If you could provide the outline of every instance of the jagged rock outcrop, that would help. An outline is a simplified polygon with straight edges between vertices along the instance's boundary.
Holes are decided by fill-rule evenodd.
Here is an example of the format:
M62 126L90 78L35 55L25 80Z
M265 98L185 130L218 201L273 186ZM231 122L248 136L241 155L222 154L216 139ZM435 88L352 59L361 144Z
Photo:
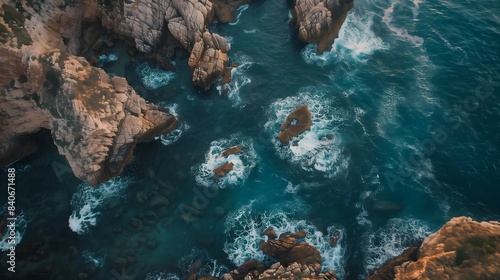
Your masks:
M311 114L309 110L307 105L302 105L293 112L288 115L285 121L282 125L280 134L278 136L282 144L288 144L292 137L296 137L303 132L310 129L312 122L311 118Z
M123 78L117 77L111 78L101 69L92 66L85 59L74 55L81 47L80 34L82 21L96 16L95 10L87 10L92 1L82 1L69 5L62 1L46 1L43 5L35 1L20 3L12 1L3 4L0 10L0 28L7 31L1 33L0 52L0 64L2 68L0 72L0 164L4 165L20 158L31 152L29 135L43 128L49 129L59 152L66 157L75 175L79 178L93 185L103 182L119 174L132 159L133 149L137 143L150 140L173 129L176 123L176 118L160 107L147 102L136 93Z
M207 90L223 75L229 60L227 54L230 48L225 39L217 34L210 32L208 25L216 21L225 22L231 22L236 20L237 7L242 4L250 2L250 0L231 1L227 0L162 0L156 1L138 0L129 2L122 2L102 7L102 23L105 28L134 43L140 52L148 54L155 53L165 48L170 49L165 55L172 56L174 43L179 45L190 53L188 63L192 71L192 80L195 85Z
M465 217L452 218L437 232L428 236L418 249L414 247L408 249L401 255L389 261L381 268L366 279L372 280L387 279L459 279L500 279L500 222L477 222Z
M268 242L261 242L259 248L266 254L278 260L278 262L268 267L254 260L249 260L236 269L222 276L222 280L253 279L328 279L333 280L337 279L335 272L331 270L325 272L321 272L321 265L322 261L320 253L316 248L305 242L297 243L296 239L306 238L306 232L302 231L295 233L282 233L277 240L277 236L274 230L270 227L261 234L268 237Z
M308 43L317 43L317 53L320 54L326 51L330 51L333 43L337 37L340 29L347 16L348 11L354 6L354 0L295 0L292 12L292 22L295 22L296 26L299 30L299 38Z

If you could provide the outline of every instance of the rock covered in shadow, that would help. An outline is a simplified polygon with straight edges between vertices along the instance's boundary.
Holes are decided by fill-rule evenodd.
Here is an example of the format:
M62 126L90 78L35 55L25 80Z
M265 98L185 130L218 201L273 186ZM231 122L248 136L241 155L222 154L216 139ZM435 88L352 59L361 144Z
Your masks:
M338 36L341 27L347 16L348 11L354 6L354 0L295 0L293 9L292 10L292 21L295 22L296 26L299 30L299 38L308 43L317 43L317 53L320 54L326 51L330 51L334 41Z

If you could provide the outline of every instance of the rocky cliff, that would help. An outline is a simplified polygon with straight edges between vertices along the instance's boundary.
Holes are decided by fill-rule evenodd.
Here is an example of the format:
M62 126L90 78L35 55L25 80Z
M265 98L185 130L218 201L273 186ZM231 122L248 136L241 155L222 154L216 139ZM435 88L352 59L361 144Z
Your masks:
M75 175L90 184L95 185L119 174L127 163L131 162L134 146L139 142L151 140L157 135L165 133L173 129L176 123L176 118L163 109L144 100L128 85L125 79L118 77L111 78L102 70L92 66L84 58L76 56L82 47L81 38L83 23L96 17L98 9L94 9L97 3L89 1L75 2L71 5L63 1L46 1L42 4L35 1L11 1L2 3L0 11L0 64L2 68L0 72L0 164L5 165L28 154L33 150L29 135L43 128L50 130L54 141L60 153L66 157Z
M347 16L348 11L354 6L354 0L293 0L292 17L292 22L294 22L299 31L299 38L305 42L317 44L317 53L320 54L326 51L330 51L333 43L337 37L340 29Z
M500 222L477 222L465 217L452 218L437 232L428 236L424 240L419 248L413 247L408 249L401 255L391 260L366 279L372 280L387 279L468 279L500 279Z

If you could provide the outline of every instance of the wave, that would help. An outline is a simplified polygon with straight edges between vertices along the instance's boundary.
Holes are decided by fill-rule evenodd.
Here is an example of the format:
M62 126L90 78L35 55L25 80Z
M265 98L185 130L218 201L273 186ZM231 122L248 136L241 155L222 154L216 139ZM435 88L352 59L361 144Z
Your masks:
M159 137L158 137L163 145L167 146L172 144L178 141L184 132L188 130L191 127L184 122L182 121L177 125L176 129L173 130L166 134L164 134ZM158 104L168 110L171 114L177 117L178 116L177 112L176 112L178 108L178 104L175 103L171 105L165 105L162 101Z
M287 159L293 163L301 166L301 168L307 171L317 171L322 173L327 177L333 177L347 172L349 157L343 149L342 136L337 127L345 120L344 117L348 115L340 109L334 107L333 101L331 97L327 97L324 93L316 89L309 88L299 93L299 95L285 98L272 103L269 111L270 119L265 125L266 131L272 135L272 142L280 158ZM287 145L283 146L275 136L279 133L281 125L289 114L302 104L307 104L311 113L312 123L310 130L303 133L295 138Z
M16 208L15 232L16 234L14 239L15 241L15 247L20 244L23 238L30 220L26 218L24 212ZM13 246L14 244L10 244L8 238L10 236L10 232L8 229L4 236L1 237L0 242L0 251L9 251L11 246ZM5 216L8 212L7 213L8 208L8 204L6 203L0 212L0 218Z
M424 238L432 232L428 225L422 221L410 218L394 218L389 220L386 226L374 233L368 234L364 243L365 260L365 266L368 271L379 267L388 260L399 255L407 248L414 245L418 245Z
M174 72L162 70L157 68L153 68L149 63L145 62L138 66L136 70L138 75L140 76L142 82L146 88L151 89L157 89L163 86L168 85L171 80L175 78L175 74Z
M250 56L239 53L237 53L232 61L239 66L231 69L231 79L229 83L222 85L217 86L220 95L227 95L232 102L234 107L235 106L241 105L240 89L244 86L251 83L251 79L248 77L247 70L254 64Z
M229 272L229 268L222 264L220 262L209 255L206 250L202 250L194 248L188 255L181 257L177 263L177 265L185 275L194 272L198 275L217 277L221 277L225 273ZM196 267L196 271L193 271L193 267Z
M123 199L125 190L133 181L130 177L118 177L96 187L90 186L84 183L79 186L77 191L73 196L71 201L72 213L69 218L69 226L71 230L79 234L84 234L88 232L92 226L95 226L103 208L113 198L122 197Z
M155 271L157 272L148 273L146 276L145 280L180 280L182 279L178 276L172 273L160 272L162 271Z
M235 22L232 22L228 24L231 25L237 25L239 22L240 16L242 15L243 11L247 10L249 7L249 5L248 4L244 4L237 8L238 14Z
M382 20L390 30L403 40L411 42L414 46L419 48L424 44L424 39L418 36L409 34L408 30L404 28L398 27L394 25L393 20L394 9L398 4L401 5L403 4L399 1L391 3L389 7L385 9L382 18ZM414 17L414 22L418 15L419 5L421 1L416 0L413 2L414 6L412 10Z
M269 264L269 258L262 253L258 246L260 242L265 241L265 238L260 235L267 227L272 226L278 234L286 232L295 232L302 229L307 232L307 236L303 240L317 248L321 253L323 260L323 270L333 269L341 278L344 273L344 257L345 253L344 236L345 231L342 227L334 225L328 227L326 235L308 221L289 218L287 212L281 210L269 212L258 212L253 209L253 201L252 203L243 206L228 215L225 225L226 241L224 245L224 252L226 252L230 260L237 266L242 264L249 259L255 259L258 261L267 261ZM329 242L330 238L337 230L340 234L340 238L334 247L330 247Z
M103 67L104 65L118 60L118 56L115 54L112 53L108 55L104 54L100 55L98 60L97 65L99 67Z
M388 45L382 41L382 39L375 34L372 27L374 23L373 19L376 14L364 11L362 15L356 11L349 14L346 19L339 32L339 36L332 45L332 50L319 55L316 52L316 44L309 44L302 50L301 54L306 63L311 64L315 64L321 67L328 65L335 61L347 61L366 62L368 57L376 51L387 49Z
M82 256L85 262L93 269L95 269L103 266L106 255L104 251L94 252L94 253L87 250L82 251Z
M205 156L205 161L203 164L193 167L193 172L195 175L196 182L201 186L209 187L214 186L221 188L225 188L231 186L235 186L243 184L252 170L256 165L258 158L252 142L251 140L245 139L238 135L235 135L230 138L212 141L209 150ZM229 171L225 177L217 179L213 179L214 174L213 169L226 163L227 162L233 163L233 170ZM241 153L230 155L225 157L221 154L224 150L237 145L241 146Z

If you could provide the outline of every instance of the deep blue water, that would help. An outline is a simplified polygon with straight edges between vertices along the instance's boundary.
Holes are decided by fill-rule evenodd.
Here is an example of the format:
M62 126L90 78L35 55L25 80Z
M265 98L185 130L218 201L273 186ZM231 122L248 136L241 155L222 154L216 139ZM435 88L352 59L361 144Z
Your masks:
M234 71L229 93L221 96L217 88L204 92L192 87L186 59L180 54L175 60L177 73L156 70L140 59L128 57L125 47L119 44L111 51L119 59L104 66L107 71L125 77L145 99L175 110L181 122L178 130L155 141L137 146L134 161L120 177L93 189L84 185L65 169L66 163L44 134L39 141L45 143L44 150L16 164L18 191L17 200L28 223L21 243L41 242L50 255L39 263L20 262L20 269L27 271L53 259L62 264L53 269L62 278L87 270L91 259L98 260L92 279L112 279L115 259L130 257L127 273L142 279L155 276L171 279L183 276L194 261L201 259L203 266L200 272L215 275L233 268L249 258L269 261L259 252L260 232L272 224L279 232L305 229L309 234L306 240L322 251L325 269L334 269L343 279L362 279L372 269L416 243L454 216L466 215L478 220L500 220L500 99L500 20L496 12L500 7L497 1L357 1L341 31L332 52L319 56L314 53L315 47L298 43L293 27L288 25L289 8L284 0L255 2L241 13L236 25L215 25L211 29L231 41L230 58L241 66ZM313 119L312 130L300 136L296 146L281 146L275 138L286 115L303 103L309 106ZM212 169L228 160L236 165L226 179L215 182L210 178ZM218 156L222 150L236 144L242 144L243 154L227 159ZM152 207L149 200L139 202L148 195L167 197L169 206ZM132 230L130 218L140 218L145 222L141 231ZM328 247L329 238L338 229L342 237L335 247ZM97 213L95 225L80 218ZM186 224L186 210L195 221ZM199 198L205 191L209 198Z

